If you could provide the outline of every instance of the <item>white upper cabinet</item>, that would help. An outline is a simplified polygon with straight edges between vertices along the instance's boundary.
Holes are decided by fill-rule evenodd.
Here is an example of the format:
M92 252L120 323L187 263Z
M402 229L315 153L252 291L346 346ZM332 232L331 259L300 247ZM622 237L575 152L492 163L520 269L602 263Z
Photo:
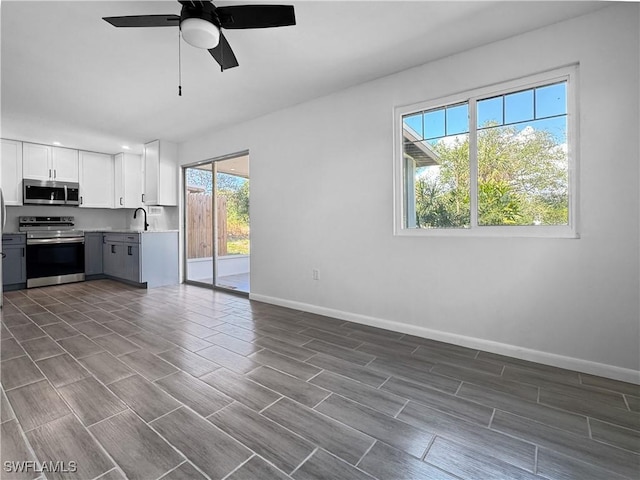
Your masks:
M91 152L79 151L79 158L80 207L91 208L114 208L114 162L113 157L109 155Z
M78 151L76 150L59 147L54 147L46 145L34 144L25 142L23 148L23 174L24 178L40 180L52 180L72 182L79 182L78 159Z
M178 175L177 152L177 145L173 143L158 140L145 144L144 149L144 205L153 205L176 206L178 198Z
M0 184L6 205L22 205L23 196L22 191L23 165L22 159L23 155L23 147L22 142L2 139L1 142Z
M50 180L52 177L52 169L51 165L52 161L52 147L45 145L26 143L23 144L23 177L28 179L43 180Z
M79 182L79 155L78 150L58 147L52 147L52 160L53 180L71 182Z
M125 153L120 153L114 156L115 165L114 194L114 208L135 208L143 206L142 200L143 186L143 179L142 156L140 155Z

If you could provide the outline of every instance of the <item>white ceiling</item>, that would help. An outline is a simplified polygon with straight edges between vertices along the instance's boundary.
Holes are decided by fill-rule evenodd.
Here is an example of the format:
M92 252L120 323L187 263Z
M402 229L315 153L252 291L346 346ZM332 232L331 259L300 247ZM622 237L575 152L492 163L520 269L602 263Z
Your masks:
M1 137L48 143L55 141L73 147L117 154L125 143L140 153L142 144L155 138L181 142L220 128L484 44L602 8L607 2L496 2L364 1L350 2L324 1L268 2L294 4L297 26L269 29L224 31L241 65L221 73L218 65L207 52L182 43L182 97L178 97L178 28L117 29L100 19L105 16L179 13L180 7L176 1L139 2L135 1L100 1L42 2L3 0L0 5L1 25ZM215 3L221 5L259 2L250 0Z

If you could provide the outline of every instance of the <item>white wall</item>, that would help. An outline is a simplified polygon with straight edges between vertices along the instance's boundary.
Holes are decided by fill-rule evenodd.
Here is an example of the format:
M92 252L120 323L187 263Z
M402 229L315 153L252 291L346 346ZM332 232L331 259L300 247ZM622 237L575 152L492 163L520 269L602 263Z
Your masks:
M640 362L639 277L639 91L639 7L633 3L613 5L599 12L491 44L302 104L181 145L182 164L250 149L252 238L251 277L252 298L278 303L507 354L637 382ZM418 238L392 236L392 108L532 74L579 61L580 145L580 239L498 238ZM312 280L311 269L320 269L320 281Z
M149 230L175 230L179 229L179 211L178 207L170 207L164 206L158 207L146 206L144 207L147 212L147 222L149 225ZM127 209L126 214L127 224L126 228L134 230L144 228L143 216L139 212L135 220L133 216L134 209Z

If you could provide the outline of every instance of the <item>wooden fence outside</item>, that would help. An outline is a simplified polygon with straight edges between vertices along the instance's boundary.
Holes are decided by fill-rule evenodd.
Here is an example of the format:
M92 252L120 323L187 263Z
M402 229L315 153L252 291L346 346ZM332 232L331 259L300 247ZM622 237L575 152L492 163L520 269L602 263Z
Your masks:
M187 197L187 259L213 257L214 253L212 240L213 224L212 206L213 202L212 195L201 193L196 193L188 192ZM223 196L217 199L217 228L218 256L223 256L227 254L227 209L226 200Z

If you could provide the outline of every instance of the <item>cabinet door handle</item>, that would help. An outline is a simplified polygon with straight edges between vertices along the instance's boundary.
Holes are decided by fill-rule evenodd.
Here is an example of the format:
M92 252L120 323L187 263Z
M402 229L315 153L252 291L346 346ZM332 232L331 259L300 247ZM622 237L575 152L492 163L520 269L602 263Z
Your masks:
M144 201L144 198L145 194L144 193L140 196L142 197L141 200L144 204L145 199Z
M82 206L83 202L83 198L84 197L80 196L80 203Z
M14 241L14 238L2 238L4 239L1 241L6 242Z
M132 247L130 246L128 246L128 255L131 256L132 254Z
M49 178L52 178L52 171L53 170L49 169Z
M21 250L22 256L23 257L25 257L25 250L24 246Z
M120 197L120 204L122 207L123 203L123 197Z
M54 177L52 178L56 179L57 175L57 172L55 168L53 171L54 173Z
M113 254L117 253L115 251L115 245L111 245L111 253Z

